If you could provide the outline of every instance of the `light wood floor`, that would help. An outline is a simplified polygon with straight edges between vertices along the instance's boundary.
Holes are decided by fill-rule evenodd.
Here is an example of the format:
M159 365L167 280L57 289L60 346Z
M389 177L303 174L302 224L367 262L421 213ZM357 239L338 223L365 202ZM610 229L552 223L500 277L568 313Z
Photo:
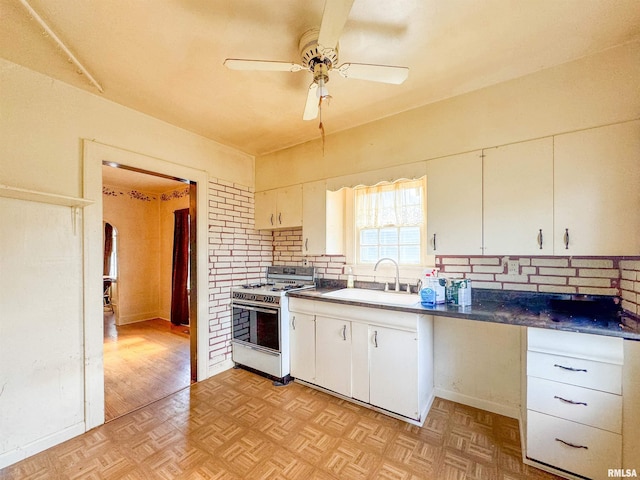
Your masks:
M12 466L0 471L0 479L198 479L364 480L490 480L555 479L559 478L522 464L517 420L436 398L423 428L419 428L295 383L275 388L269 380L243 370L229 370L176 393Z
M172 394L190 385L189 326L176 327L166 320L157 319L116 327L113 314L105 312L104 319L104 365L105 387L105 419L108 421Z

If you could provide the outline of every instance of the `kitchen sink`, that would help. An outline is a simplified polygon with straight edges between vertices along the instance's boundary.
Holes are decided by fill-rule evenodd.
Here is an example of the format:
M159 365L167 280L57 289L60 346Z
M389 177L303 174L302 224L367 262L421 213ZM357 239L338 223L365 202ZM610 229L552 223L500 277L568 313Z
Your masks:
M322 294L323 296L333 298L377 304L394 305L401 305L406 306L416 304L420 302L420 298L418 294L409 294L405 292L394 292L354 288L346 288Z

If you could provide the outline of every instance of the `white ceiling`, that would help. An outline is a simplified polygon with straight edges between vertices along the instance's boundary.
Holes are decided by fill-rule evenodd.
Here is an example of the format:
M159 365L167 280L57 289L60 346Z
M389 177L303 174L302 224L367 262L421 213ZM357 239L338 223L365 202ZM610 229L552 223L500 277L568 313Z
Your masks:
M320 137L317 122L301 120L311 73L255 72L231 71L222 66L226 57L300 62L297 47L300 34L321 22L324 0L97 0L27 0L105 89L101 94L68 62L67 55L46 35L19 0L0 0L0 56L9 60L245 152L256 156ZM351 62L409 66L409 80L398 86L343 78L333 72L328 87L333 98L323 112L323 122L327 134L560 64L628 41L640 39L640 0L356 0L340 41L340 63Z
M186 188L189 184L174 179L170 179L163 176L134 171L123 168L116 168L112 166L102 165L102 179L103 185L118 187L129 190L137 190L142 192L159 194L182 188Z

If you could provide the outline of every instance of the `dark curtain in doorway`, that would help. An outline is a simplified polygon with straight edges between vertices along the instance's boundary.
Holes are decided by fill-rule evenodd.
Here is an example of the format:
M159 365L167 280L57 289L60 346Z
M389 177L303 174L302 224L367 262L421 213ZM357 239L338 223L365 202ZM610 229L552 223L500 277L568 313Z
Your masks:
M174 235L173 258L172 288L171 305L171 323L178 325L189 324L189 303L187 285L188 287L189 253L189 208L174 211Z
M111 272L111 257L113 249L113 228L111 224L105 222L104 231L104 249L103 272L103 276L109 276Z

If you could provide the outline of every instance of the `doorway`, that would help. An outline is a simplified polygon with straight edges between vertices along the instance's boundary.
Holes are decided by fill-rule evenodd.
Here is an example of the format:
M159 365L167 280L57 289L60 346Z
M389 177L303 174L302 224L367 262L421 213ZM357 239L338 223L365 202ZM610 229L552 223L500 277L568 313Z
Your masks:
M197 275L192 275L189 267L197 268L190 252L196 252L195 236L191 230L195 229L197 212L195 206L196 184L186 180L105 162L102 167L104 239L104 263L103 282L110 283L111 301L103 301L105 421L111 420L189 386L196 378L196 354L197 308L191 308L192 299L194 307L197 296ZM178 289L181 306L179 321L175 321L176 287L176 238L185 240L178 259L183 265L180 285L184 290L184 294ZM183 234L176 237L177 227ZM182 220L179 227L176 220L179 216ZM113 231L118 234L114 243Z

